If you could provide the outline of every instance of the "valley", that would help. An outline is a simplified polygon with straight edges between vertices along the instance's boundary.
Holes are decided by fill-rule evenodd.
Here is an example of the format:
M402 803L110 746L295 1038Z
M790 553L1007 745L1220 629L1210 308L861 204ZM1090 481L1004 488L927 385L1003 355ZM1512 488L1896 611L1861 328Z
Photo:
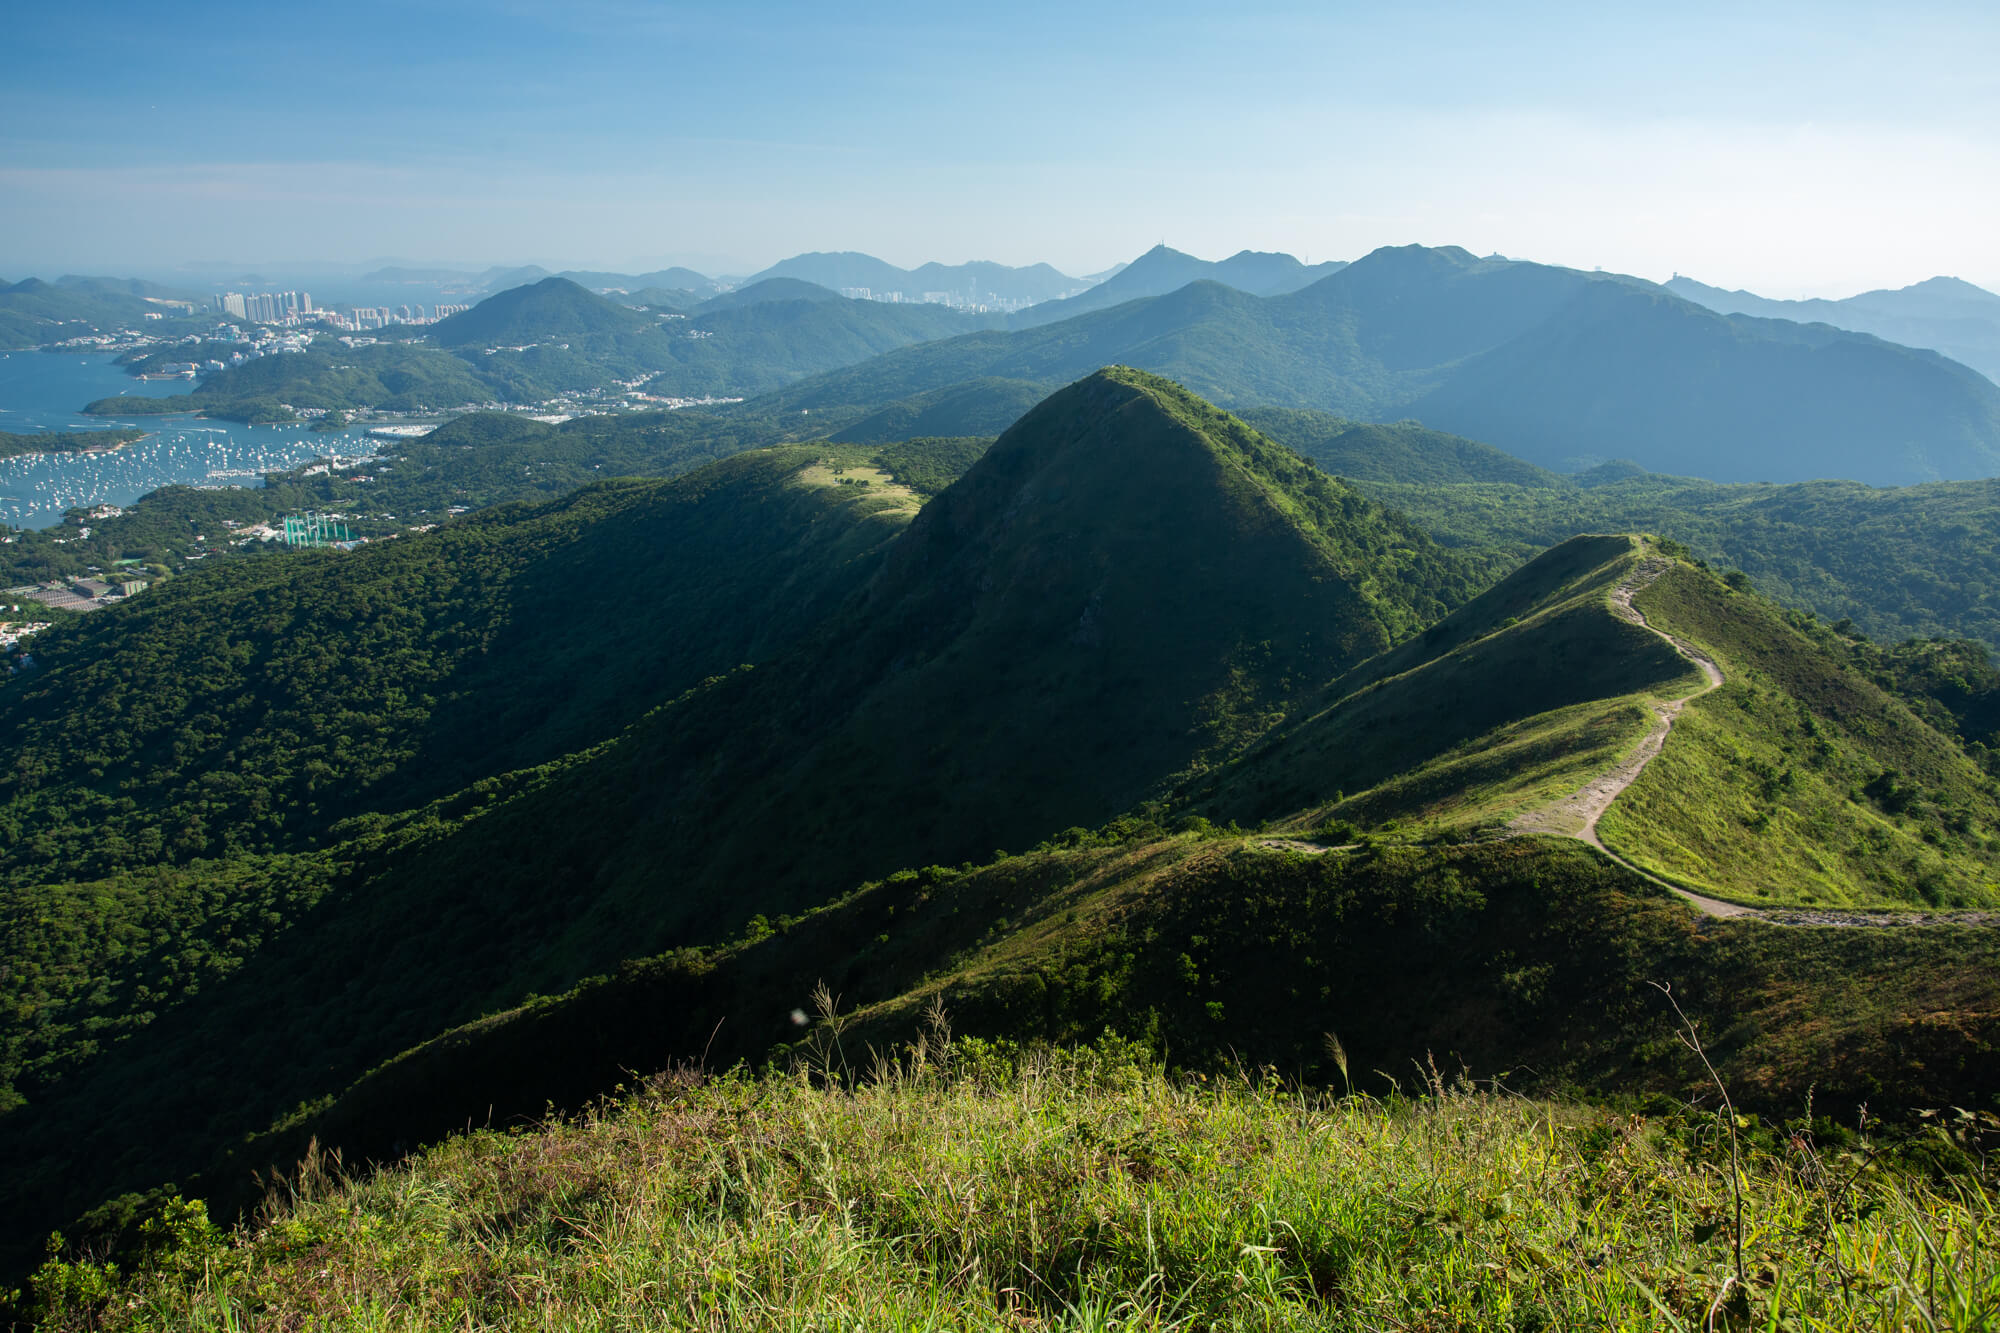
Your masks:
M36 638L37 670L0 688L0 806L12 1012L37 1016L3 1034L10 1263L24 1264L52 1225L115 1241L174 1187L226 1214L251 1202L239 1183L318 1148L373 1160L478 1120L589 1104L638 1068L792 1058L812 980L853 1006L852 1040L891 1049L940 1004L962 1033L1069 1044L1111 1027L1198 1069L1234 1053L1327 1077L1322 1028L1339 1028L1358 1082L1429 1050L1481 1069L1535 1067L1530 1087L1682 1094L1696 1072L1659 1051L1654 979L1703 1010L1775 1017L1803 1005L1844 1019L1719 1051L1739 1101L1778 1114L1804 1094L1878 1113L1982 1097L2000 1004L1988 921L2000 902L2000 795L1959 732L1969 702L1880 671L1872 649L1649 536L1576 536L1518 566L1500 551L1448 546L1248 425L1155 375L1110 367L1050 396L999 437L865 445L807 441L685 456L671 479L600 481L552 471L550 497L513 499L354 550L228 561ZM718 447L693 417L553 425L472 416L395 448L411 476L579 449ZM1489 466L1469 442L1392 434L1431 466ZM1915 1012L1954 1014L1918 1056L1901 1035Z

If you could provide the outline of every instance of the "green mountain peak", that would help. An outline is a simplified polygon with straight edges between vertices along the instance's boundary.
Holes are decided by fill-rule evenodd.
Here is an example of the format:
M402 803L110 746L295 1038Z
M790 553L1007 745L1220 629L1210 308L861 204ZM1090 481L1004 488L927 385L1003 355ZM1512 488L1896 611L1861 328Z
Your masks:
M444 348L501 343L526 343L563 337L640 334L654 327L654 321L648 316L601 297L564 277L549 277L536 282L502 291L467 310L439 322L431 329L431 340Z

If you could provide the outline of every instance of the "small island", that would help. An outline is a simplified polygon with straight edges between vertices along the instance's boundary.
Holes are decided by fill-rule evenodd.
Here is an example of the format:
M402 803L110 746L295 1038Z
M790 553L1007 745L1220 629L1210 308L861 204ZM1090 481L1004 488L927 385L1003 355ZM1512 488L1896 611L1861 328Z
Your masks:
M176 395L160 397L121 394L92 401L80 410L83 414L100 416L189 414L198 412L199 408L190 395Z
M0 458L39 453L102 453L118 449L143 437L147 433L138 429L124 428L98 431L56 431L28 434L0 432Z

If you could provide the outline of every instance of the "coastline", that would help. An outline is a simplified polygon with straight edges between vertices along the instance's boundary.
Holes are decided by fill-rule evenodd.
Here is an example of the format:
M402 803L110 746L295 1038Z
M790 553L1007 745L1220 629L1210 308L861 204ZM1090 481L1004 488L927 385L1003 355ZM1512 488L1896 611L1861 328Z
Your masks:
M39 457L87 457L110 455L155 435L156 431L132 428L95 431L49 431L26 434L0 432L0 460ZM35 447L46 442L82 440L78 447L60 448ZM121 437L105 441L102 436Z

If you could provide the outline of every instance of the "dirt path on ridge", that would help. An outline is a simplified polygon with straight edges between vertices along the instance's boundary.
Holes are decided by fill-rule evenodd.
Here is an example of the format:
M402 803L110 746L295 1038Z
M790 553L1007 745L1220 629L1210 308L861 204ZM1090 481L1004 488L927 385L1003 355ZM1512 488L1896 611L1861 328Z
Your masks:
M1692 662L1705 678L1702 687L1687 695L1653 703L1654 725L1629 755L1572 794L1516 817L1508 827L1513 834L1555 834L1583 840L1621 867L1688 900L1706 915L1721 918L1763 914L1760 910L1693 893L1640 869L1605 847L1597 832L1598 821L1614 800L1628 788L1663 748L1675 721L1688 703L1709 693L1724 684L1723 673L1711 657L1691 643L1653 626L1633 603L1634 595L1671 567L1667 561L1648 558L1609 595L1614 614L1664 639L1678 654Z
M1623 869L1686 900L1706 916L1720 919L1750 917L1773 924L1795 926L2000 925L2000 912L1918 912L1894 910L1871 912L1813 908L1755 908L1695 893L1639 868L1606 847L1596 831L1600 817L1662 750L1675 722L1687 704L1722 686L1725 677L1714 659L1693 644L1652 625L1633 603L1634 595L1671 567L1667 560L1649 557L1609 597L1614 614L1662 638L1702 672L1704 685L1685 696L1653 703L1654 725L1631 753L1575 792L1512 819L1505 837L1550 834L1582 840ZM1294 838L1261 839L1259 846L1312 854L1349 850Z
M1583 840L1620 867L1685 899L1707 916L1718 918L1752 917L1773 924L1796 926L1985 925L2000 924L2000 912L1916 912L1893 910L1874 912L1813 908L1755 908L1695 893L1641 869L1604 846L1597 830L1599 819L1615 798L1626 790L1664 746L1673 724L1687 704L1722 686L1725 677L1713 659L1696 646L1651 624L1633 603L1634 595L1671 567L1664 559L1648 558L1609 597L1614 614L1659 636L1700 670L1706 682L1687 696L1652 704L1656 724L1631 754L1572 795L1517 817L1509 826L1513 834L1553 833Z

